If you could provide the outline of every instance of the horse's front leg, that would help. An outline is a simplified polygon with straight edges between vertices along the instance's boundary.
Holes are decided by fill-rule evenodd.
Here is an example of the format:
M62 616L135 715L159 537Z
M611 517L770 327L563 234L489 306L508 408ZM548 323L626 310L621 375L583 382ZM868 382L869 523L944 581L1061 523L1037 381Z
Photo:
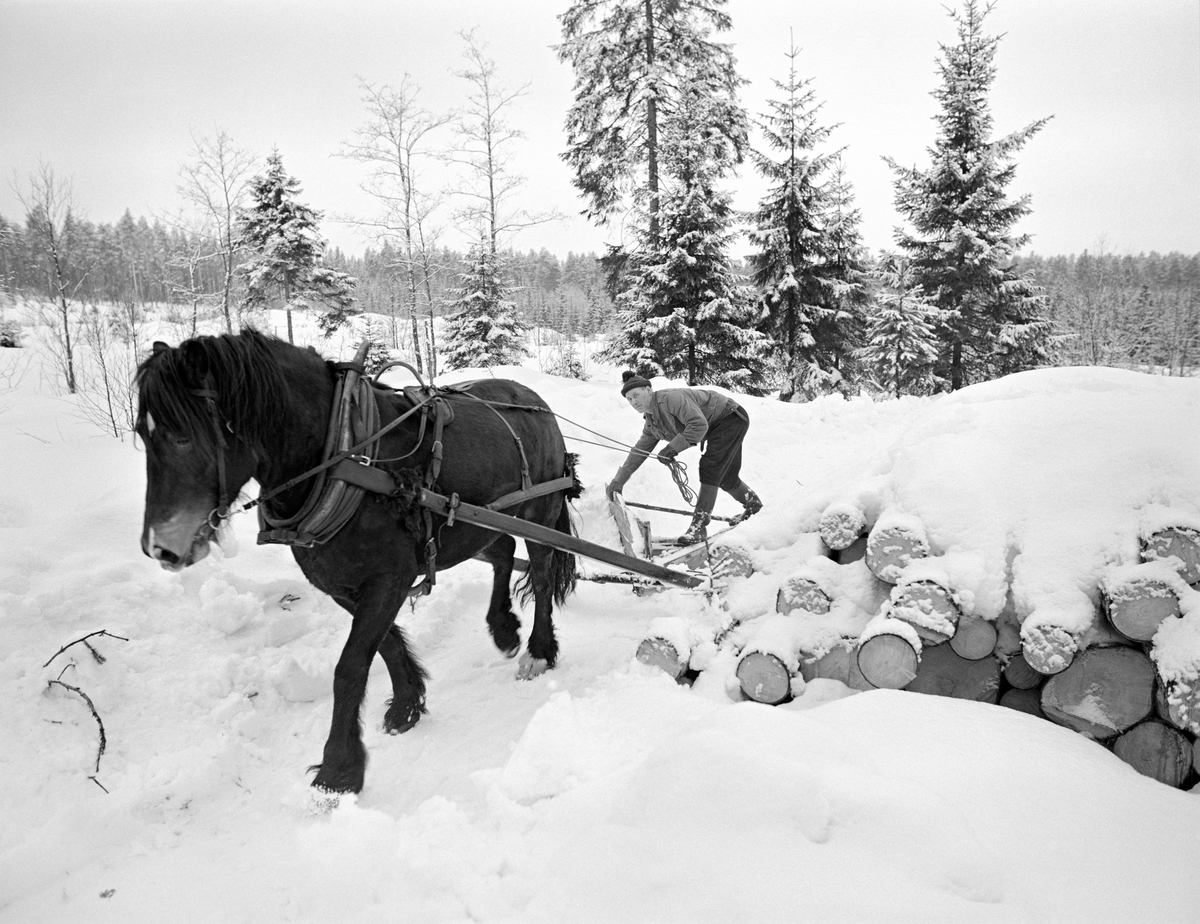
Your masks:
M354 614L350 632L334 672L334 702L330 733L324 748L323 758L312 786L334 792L359 792L362 788L367 755L361 739L360 710L365 693L371 662L393 623L407 590L393 578L379 578L364 584L351 600L338 600Z
M530 574L535 604L534 620L526 650L520 657L517 679L531 679L554 667L558 656L558 644L555 634L552 616L554 600L554 569L557 565L552 548L529 542L527 546L530 556Z

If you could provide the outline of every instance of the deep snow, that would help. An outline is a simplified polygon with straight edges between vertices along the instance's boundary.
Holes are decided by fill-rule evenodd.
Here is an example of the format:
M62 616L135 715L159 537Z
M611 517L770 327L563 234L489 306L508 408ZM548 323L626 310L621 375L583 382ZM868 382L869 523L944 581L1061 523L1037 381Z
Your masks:
M387 737L380 725L389 684L377 665L362 716L370 760L365 791L327 814L312 813L305 767L319 759L331 708L331 673L349 618L306 584L287 549L255 546L253 517L236 520L237 555L216 553L179 575L159 570L138 549L144 476L139 450L102 434L36 370L0 399L0 761L0 920L17 922L238 921L759 921L786 915L809 921L1036 922L1200 921L1193 882L1200 859L1200 799L1144 779L1102 747L1048 722L991 705L897 692L853 693L837 681L813 680L785 707L735 702L732 651L700 650L692 665L706 668L690 689L632 658L654 620L674 619L698 637L734 617L747 644L769 619L779 585L792 574L823 571L813 533L827 503L858 498L873 512L919 517L969 612L992 619L1017 612L1086 632L1095 586L1108 568L1135 562L1139 529L1170 515L1200 517L1200 384L1111 370L1065 369L1024 374L935 399L823 399L801 406L743 397L752 419L743 474L768 507L733 534L760 570L728 587L721 611L680 590L636 598L626 587L584 583L556 619L563 653L558 668L525 684L491 644L483 621L491 571L473 562L439 576L437 591L400 616L431 675L428 715L407 735ZM565 417L630 443L640 427L605 369L605 381L581 383L513 369ZM830 618L793 625L789 645L863 630L881 600L846 571ZM617 545L600 490L624 453L579 444L587 493L578 505L583 536ZM1182 672L1200 661L1200 612L1190 610L1170 628L1169 654ZM671 507L681 503L664 469L645 464L626 488L626 497ZM83 700L46 684L61 675L92 697L108 736L96 783L96 724ZM130 639L93 638L101 665L80 645L43 666L62 644L98 628ZM653 514L656 533L680 529L686 519ZM717 512L736 512L724 495Z

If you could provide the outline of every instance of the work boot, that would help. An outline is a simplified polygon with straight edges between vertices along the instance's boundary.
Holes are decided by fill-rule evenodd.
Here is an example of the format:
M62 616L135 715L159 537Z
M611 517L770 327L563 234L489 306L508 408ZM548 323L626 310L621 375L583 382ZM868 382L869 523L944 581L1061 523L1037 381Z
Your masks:
M744 507L743 513L736 518L734 522L738 523L742 522L762 509L763 503L756 493L743 482L739 481L738 485L728 492Z
M714 485L702 484L691 523L687 531L675 541L682 546L690 545L703 541L707 536L707 525L711 518L711 513L715 504L718 488Z

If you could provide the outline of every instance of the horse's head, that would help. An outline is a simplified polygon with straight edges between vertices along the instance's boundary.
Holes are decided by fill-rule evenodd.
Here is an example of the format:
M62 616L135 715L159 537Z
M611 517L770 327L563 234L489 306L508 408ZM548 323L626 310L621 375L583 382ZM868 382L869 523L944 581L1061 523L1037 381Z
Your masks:
M144 552L169 570L181 570L206 556L226 509L255 470L257 456L256 421L278 415L270 389L261 387L262 374L276 369L261 334L245 333L235 336L193 338L175 349L157 341L152 354L140 365L137 376L139 405L136 429L145 446L147 463L147 489L141 545Z

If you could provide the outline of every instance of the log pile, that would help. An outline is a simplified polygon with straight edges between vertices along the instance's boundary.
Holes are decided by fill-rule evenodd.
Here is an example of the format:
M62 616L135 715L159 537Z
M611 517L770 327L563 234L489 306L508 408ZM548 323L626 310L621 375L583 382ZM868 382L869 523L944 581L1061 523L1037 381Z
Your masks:
M946 579L929 577L949 569L931 547L922 525L912 516L881 516L868 531L867 519L851 504L839 504L822 515L819 538L834 554L782 581L776 595L776 614L746 623L728 638L740 653L735 676L745 699L773 705L786 702L813 680L837 680L856 690L893 689L993 703L1059 724L1097 741L1142 774L1175 787L1188 787L1200 780L1200 683L1161 676L1151 656L1158 629L1196 606L1200 589L1200 532L1174 526L1143 537L1140 564L1113 566L1094 589L1097 605L1092 627L1083 632L1005 612L1000 625L967 610ZM872 619L866 614L853 635L841 634L830 644L828 631L845 602L829 573L866 566L879 589ZM679 677L688 665L668 646L646 640L637 657ZM805 650L809 637L826 639L817 650ZM862 556L843 554L857 545ZM913 562L926 559L929 563L909 569ZM758 636L750 627L760 621Z

